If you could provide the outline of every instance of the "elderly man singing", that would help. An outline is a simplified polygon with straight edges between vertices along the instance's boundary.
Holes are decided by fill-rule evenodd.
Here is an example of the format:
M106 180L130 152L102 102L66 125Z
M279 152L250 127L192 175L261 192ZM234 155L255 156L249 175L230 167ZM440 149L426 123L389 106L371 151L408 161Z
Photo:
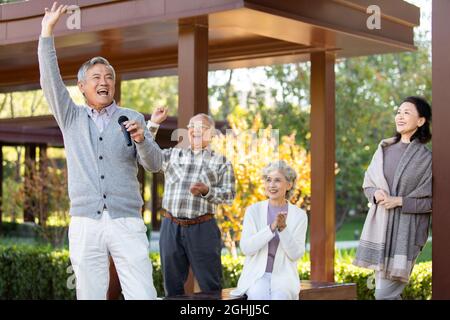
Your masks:
M162 205L165 212L160 233L160 250L165 292L167 296L179 295L184 293L184 284L187 279L190 265L200 287L203 292L221 291L221 278L222 274L221 257L221 235L215 220L214 215L219 204L231 204L235 196L235 179L232 165L225 157L214 152L209 147L215 128L214 120L206 114L198 114L191 118L188 127L188 135L190 146L186 148L172 148L163 150L162 170L165 177L164 196ZM157 108L153 113L151 119L147 124L151 133L155 136L159 126L167 117L167 108Z
M146 169L152 171L159 170L163 159L162 152L153 139L146 127L144 117L138 112L117 106L113 99L115 84L115 71L106 59L99 57L92 58L81 66L78 73L78 86L85 98L86 104L81 106L72 101L60 75L54 44L53 30L60 17L67 11L67 6L59 5L55 2L49 11L46 7L39 40L38 53L42 89L52 112L63 134L67 160L71 220L69 228L69 251L76 278L78 299L106 299L109 277L109 254L114 261L125 299L156 299L156 292L152 278L152 267L148 254L148 239L146 235L146 227L140 214L143 202L141 197L137 178L138 162ZM129 132L131 142L124 138L123 133ZM122 120L126 130L119 124Z

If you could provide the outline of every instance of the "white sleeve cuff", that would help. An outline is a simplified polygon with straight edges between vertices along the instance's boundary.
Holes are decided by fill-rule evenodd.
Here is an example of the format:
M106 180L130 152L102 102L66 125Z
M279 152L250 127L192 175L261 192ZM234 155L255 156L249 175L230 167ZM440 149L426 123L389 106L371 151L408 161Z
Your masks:
M155 123L150 120L148 120L147 123L147 127L148 129L153 128L159 128L160 126L159 124Z

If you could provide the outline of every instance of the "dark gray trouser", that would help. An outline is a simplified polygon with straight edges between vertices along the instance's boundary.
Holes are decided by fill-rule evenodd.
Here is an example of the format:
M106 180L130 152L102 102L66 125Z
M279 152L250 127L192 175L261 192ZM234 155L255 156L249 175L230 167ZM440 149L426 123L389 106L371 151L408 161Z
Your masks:
M202 223L188 226L181 226L165 217L162 222L160 233L160 252L165 292L166 296L171 296L184 294L184 284L187 279L190 265L202 292L209 292L221 290L222 269L221 260L221 234L214 218L210 220Z

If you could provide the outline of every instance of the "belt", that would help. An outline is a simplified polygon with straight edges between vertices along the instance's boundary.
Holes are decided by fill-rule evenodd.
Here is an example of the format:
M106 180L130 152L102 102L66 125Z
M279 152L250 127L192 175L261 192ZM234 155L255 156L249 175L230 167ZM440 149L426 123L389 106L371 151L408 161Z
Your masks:
M169 219L173 222L182 226L188 226L203 223L210 220L214 218L214 214L207 214L191 219L179 219L175 217L173 217L170 213L166 212L163 212L163 216Z

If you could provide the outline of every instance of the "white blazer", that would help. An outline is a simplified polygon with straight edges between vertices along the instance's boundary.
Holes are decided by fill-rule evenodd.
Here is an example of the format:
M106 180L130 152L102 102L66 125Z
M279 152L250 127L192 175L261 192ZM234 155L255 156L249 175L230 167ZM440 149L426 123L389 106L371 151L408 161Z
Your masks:
M303 255L305 251L305 242L308 219L305 211L290 203L289 203L286 223L287 227L283 231L279 233L280 242L275 256L271 280L271 290L282 290L289 294L290 299L297 300L300 292L300 283L297 266L299 260ZM237 288L231 292L232 295L239 296L243 295L265 272L268 256L268 243L276 235L271 230L267 220L268 206L269 201L265 200L252 205L247 208L244 218L242 236L241 234L240 246L242 253L246 256L242 272L238 282Z

